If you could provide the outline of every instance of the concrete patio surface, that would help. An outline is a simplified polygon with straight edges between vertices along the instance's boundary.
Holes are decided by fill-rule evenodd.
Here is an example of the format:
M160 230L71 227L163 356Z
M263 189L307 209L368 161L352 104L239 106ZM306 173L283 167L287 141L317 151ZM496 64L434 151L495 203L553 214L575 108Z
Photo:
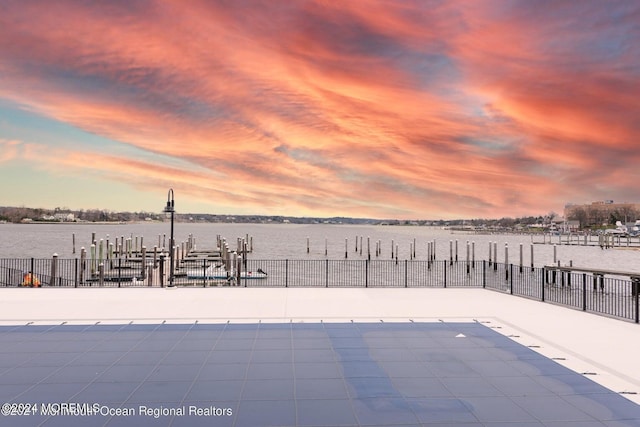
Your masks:
M171 323L187 323L328 322L479 322L578 373L586 375L594 381L640 404L640 325L487 290L451 288L447 289L333 288L212 288L42 289L3 289L0 294L0 325L23 325L31 322L35 325L82 324Z

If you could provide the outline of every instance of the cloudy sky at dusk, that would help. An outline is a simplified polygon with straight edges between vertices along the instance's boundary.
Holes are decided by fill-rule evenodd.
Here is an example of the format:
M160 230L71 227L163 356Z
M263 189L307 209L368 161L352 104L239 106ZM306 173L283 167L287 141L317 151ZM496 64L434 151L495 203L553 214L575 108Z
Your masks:
M401 0L301 1L38 1L3 0L0 6L0 205L160 211L165 204L169 187L174 189L178 212L392 218L468 218L534 215L561 211L565 203L604 200L640 202L640 1L405 1Z

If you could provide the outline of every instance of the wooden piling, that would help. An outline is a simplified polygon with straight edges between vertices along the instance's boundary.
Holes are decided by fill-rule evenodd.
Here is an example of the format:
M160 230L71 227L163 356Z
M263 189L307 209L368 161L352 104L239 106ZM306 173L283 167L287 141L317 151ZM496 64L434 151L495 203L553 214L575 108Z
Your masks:
M454 241L450 240L450 265L453 265L453 242Z
M84 247L81 247L80 252L80 263L79 282L84 285L86 266L86 251Z
M470 274L470 243L468 240L466 243L466 268L467 274Z
M310 253L310 244L309 237L307 237L306 240L306 252L309 253Z
M96 245L92 244L90 248L90 252L91 262L90 267L91 275L94 276L96 272L96 266L97 268L96 259Z
M509 256L508 255L508 243L505 243L505 276L508 281L509 270L508 263Z
M458 262L458 239L456 239L455 242L455 261Z
M490 267L492 264L492 243L490 240L489 245L489 262L488 260Z
M472 256L472 265L471 263L472 268L475 268L475 241L473 241L471 242Z
M534 247L533 243L530 247L531 269L531 271L534 271Z
M520 243L519 248L519 253L520 257L519 261L519 272L522 273L523 271L523 245L524 244Z
M348 259L348 238L345 238L345 259Z
M76 252L76 244L75 233L72 233L72 254L75 254Z
M494 257L493 256L494 262L494 270L497 270L497 264L498 266L497 257L497 242L494 241L493 243L493 247Z
M245 239L245 241L243 241L243 247L242 258L244 267L246 267L247 263L248 255L247 257L248 249L248 243Z
M146 247L142 245L141 250L141 278L143 281L146 277Z

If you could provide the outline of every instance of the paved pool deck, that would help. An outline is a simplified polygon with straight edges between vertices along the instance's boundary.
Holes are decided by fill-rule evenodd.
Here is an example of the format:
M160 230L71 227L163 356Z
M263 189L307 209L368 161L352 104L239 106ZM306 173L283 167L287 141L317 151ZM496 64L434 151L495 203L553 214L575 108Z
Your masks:
M423 324L468 325L478 324L590 380L635 403L640 405L640 325L487 290L454 288L442 289L283 288L221 288L33 289L0 289L0 327L9 332L13 326L27 325L39 327L50 325L190 325L255 325L318 324ZM634 425L635 414L629 424L613 423L594 423L588 425ZM476 425L493 425L481 420ZM360 421L352 425L366 425ZM236 420L233 425L244 425Z

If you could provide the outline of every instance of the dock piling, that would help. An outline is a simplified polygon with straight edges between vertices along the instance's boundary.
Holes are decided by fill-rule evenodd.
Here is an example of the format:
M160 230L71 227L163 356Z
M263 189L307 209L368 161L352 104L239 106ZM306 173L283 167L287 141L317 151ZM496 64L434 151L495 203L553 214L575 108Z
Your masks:
M509 258L508 253L508 243L505 243L505 279L508 280L509 278L509 273L508 262Z

